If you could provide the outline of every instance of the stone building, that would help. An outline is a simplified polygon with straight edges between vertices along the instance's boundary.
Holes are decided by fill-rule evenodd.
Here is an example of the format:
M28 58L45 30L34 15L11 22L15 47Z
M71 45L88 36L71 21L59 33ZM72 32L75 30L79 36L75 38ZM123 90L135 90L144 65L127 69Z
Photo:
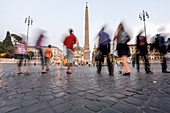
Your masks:
M80 44L78 42L77 45L74 49L75 50L74 53L74 61L80 61L78 62L83 61L84 61L84 49L78 45Z

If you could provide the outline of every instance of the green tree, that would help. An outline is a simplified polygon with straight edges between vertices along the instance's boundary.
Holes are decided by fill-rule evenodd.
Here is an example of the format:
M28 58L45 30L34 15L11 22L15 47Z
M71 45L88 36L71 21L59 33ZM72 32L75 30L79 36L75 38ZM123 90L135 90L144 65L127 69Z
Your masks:
M3 41L3 47L5 48L5 52L8 48L8 47L12 46L13 48L13 44L11 40L11 36L9 31L8 30L5 38Z
M11 36L9 31L8 30L5 38L3 41L3 50L6 54L5 57L10 58L14 56L13 54L14 50L14 48L13 44L11 40Z
M4 53L4 51L3 42L0 42L0 53Z

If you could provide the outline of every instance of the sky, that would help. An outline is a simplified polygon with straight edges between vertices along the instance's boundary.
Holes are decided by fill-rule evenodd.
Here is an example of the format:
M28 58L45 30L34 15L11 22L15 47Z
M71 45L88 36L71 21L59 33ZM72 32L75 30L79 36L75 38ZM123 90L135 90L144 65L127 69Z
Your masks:
M89 34L90 46L91 52L93 49L97 39L96 37L99 31L103 25L106 25L107 29L111 39L113 39L116 30L120 22L122 21L125 23L125 27L131 37L131 44L135 43L135 38L139 31L139 30L143 29L144 24L142 20L139 19L139 14L145 11L149 14L149 18L146 18L146 32L148 37L151 37L155 35L160 27L164 26L164 33L170 33L170 15L169 13L170 9L169 4L170 6L170 0L0 0L0 41L3 41L6 35L7 30L8 32L16 34L25 34L26 36L27 30L27 25L28 24L24 23L26 17L30 16L33 20L33 25L30 26L29 31L29 38L28 40L30 45L34 46L37 38L37 33L38 29L42 29L46 31L46 36L48 37L44 42L44 46L50 44L59 48L63 51L63 46L62 41L68 33L68 29L71 28L74 30L74 33L78 40L81 47L84 47L85 27L85 12L86 2L88 2L89 24Z

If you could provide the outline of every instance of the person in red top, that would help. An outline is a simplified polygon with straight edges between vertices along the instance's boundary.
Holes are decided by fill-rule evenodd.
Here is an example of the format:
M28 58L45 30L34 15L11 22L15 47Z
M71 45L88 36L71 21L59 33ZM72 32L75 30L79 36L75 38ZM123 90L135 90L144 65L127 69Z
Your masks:
M64 41L65 42L63 42L67 49L67 62L68 68L66 72L67 74L71 74L70 68L72 63L73 63L74 54L74 50L73 46L76 42L77 40L74 34L73 35L73 30L71 29L69 30L70 34L70 35L65 38Z
M49 44L47 49L46 47L45 56L45 61L46 67L46 71L49 71L49 67L50 59L52 56L51 44L50 46Z

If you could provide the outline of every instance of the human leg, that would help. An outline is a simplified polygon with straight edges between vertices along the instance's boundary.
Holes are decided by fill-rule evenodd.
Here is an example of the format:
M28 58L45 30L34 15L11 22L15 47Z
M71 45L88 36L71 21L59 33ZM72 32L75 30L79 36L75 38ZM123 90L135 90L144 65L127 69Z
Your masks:
M130 70L128 66L127 59L127 55L123 55L121 58L124 66L126 70L125 74L126 73L130 73Z
M67 63L68 67L66 73L71 74L70 68L73 62L74 54L72 50L68 48L67 49Z
M21 54L19 55L18 56L19 60L18 67L18 74L21 74L22 73L21 70L22 63L23 59L23 55Z
M136 66L138 73L140 69L139 58L139 54L137 54L136 56L136 60L137 68Z
M109 75L113 75L113 67L110 61L109 55L107 55L107 63L108 67Z

